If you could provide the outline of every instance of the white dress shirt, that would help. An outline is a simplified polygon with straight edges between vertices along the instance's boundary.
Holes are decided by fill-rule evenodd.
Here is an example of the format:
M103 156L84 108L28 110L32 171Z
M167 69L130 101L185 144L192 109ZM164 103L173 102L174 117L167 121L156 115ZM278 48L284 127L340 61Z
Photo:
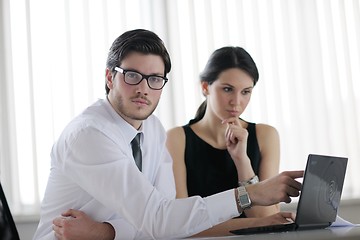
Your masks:
M41 207L41 217L34 239L55 239L54 233L52 229L52 221L69 208L81 210L97 221L110 223L115 227L116 239L165 239L186 237L204 230L229 219L239 215L237 208L233 190L226 191L206 198L194 197L183 199L175 199L175 187L172 169L172 159L165 146L166 134L161 122L153 115L143 121L142 128L141 148L143 156L141 173L138 169L133 158L130 142L138 132L114 111L110 103L106 100L99 100L70 122L52 148L51 157L51 169L45 194Z

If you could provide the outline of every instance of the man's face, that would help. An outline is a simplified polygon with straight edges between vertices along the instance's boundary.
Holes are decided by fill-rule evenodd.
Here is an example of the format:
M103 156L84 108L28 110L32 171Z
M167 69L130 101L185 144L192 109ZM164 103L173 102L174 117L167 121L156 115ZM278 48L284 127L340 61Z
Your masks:
M137 85L130 85L124 82L124 74L116 71L115 77L108 68L106 71L107 85L110 90L108 96L109 101L117 113L122 117L137 130L141 125L142 121L152 114L158 104L162 91L163 90L154 90L148 87L146 79L144 79ZM151 54L145 54L134 52L128 55L122 62L120 68L127 70L133 70L145 75L153 75L164 76L164 64L162 59L160 56Z

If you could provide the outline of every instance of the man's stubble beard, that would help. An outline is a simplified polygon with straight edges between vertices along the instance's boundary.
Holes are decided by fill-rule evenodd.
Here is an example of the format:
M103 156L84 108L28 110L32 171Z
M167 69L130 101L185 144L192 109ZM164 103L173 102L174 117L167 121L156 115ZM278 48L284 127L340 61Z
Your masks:
M124 102L122 97L120 97L118 103L117 108L121 116L134 120L142 121L147 119L155 110L159 102L159 100L155 103L153 105L151 101L149 106L153 106L149 113L141 116L138 115L140 114L134 114L125 107ZM137 107L140 108L142 107Z

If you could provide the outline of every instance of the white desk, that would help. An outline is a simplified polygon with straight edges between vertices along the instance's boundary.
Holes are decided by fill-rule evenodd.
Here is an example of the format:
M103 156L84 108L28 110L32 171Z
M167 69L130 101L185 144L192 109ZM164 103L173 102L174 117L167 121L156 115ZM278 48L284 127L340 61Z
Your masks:
M350 240L360 240L360 226L355 227L336 227L328 229L312 230L305 230L289 232L277 233L256 234L252 235L241 235L224 237L202 238L196 238L200 240L206 239L217 240L232 240L236 239L253 240L331 240L335 239Z

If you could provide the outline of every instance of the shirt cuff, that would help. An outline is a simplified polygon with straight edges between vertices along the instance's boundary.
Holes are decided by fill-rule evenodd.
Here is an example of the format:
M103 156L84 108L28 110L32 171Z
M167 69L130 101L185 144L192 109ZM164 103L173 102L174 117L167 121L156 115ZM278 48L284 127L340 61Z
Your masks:
M239 216L236 200L234 193L234 189L231 189L226 191L204 198L204 200L208 209L208 211L211 223L213 226L228 220L235 217Z
M109 225L112 225L115 231L115 236L114 240L130 239L134 239L136 235L136 233L135 229L122 219L112 219L104 222L111 224ZM127 225L129 226L126 226Z

